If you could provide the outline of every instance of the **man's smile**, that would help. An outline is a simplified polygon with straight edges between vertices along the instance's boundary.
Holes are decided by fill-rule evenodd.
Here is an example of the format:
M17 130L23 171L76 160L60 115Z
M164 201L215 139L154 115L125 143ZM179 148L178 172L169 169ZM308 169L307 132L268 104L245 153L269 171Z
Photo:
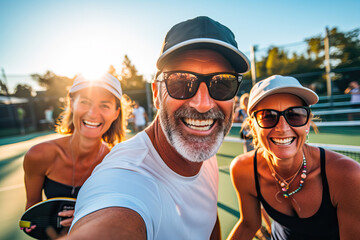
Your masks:
M203 120L187 118L183 118L182 120L185 125L190 128L196 130L202 131L206 131L210 129L213 125L215 121L213 120L215 119L209 119Z

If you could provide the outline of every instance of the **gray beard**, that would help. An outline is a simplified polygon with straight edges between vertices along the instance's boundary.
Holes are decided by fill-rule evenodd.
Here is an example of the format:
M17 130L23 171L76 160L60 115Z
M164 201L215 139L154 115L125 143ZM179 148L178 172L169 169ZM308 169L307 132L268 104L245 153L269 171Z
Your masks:
M163 105L161 100L159 114L160 124L168 141L176 150L176 151L186 159L192 162L203 162L216 154L222 143L224 138L231 128L232 118L232 110L229 117L225 120L225 114L218 109L212 109L205 113L199 113L194 109L187 106L181 106L171 117L168 113L167 108ZM218 128L216 132L207 136L201 136L189 135L181 131L178 127L182 118L184 117L198 119L216 119Z

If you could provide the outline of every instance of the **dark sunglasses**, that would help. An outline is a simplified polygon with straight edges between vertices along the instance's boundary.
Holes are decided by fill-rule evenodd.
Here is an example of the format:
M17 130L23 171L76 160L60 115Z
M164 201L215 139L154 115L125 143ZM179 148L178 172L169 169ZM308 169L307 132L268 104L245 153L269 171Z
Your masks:
M159 82L164 81L167 89L168 94L173 98L178 99L188 99L193 97L196 93L199 87L201 82L204 82L208 88L209 94L213 99L220 101L224 101L232 99L236 94L239 88L240 84L242 80L242 75L235 73L220 72L205 75L192 72L182 71L172 71L170 72L163 72L159 74L159 78L155 80Z
M258 125L262 128L272 128L276 126L279 121L280 117L280 116L284 116L285 119L288 124L293 127L300 127L306 125L309 119L310 114L310 110L309 107L303 106L299 106L297 107L291 107L283 111L279 111L271 109L266 109L255 111L253 112L252 117L255 117L256 120Z

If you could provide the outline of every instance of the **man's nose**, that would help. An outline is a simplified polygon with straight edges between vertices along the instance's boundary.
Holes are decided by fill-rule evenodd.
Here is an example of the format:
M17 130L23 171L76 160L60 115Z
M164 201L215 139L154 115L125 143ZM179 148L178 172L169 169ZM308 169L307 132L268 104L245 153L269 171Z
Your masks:
M207 87L205 83L203 82L201 82L197 92L194 97L193 96L190 100L189 106L195 108L198 112L203 113L207 112L208 111L214 107L215 103L214 99L209 95L209 92Z

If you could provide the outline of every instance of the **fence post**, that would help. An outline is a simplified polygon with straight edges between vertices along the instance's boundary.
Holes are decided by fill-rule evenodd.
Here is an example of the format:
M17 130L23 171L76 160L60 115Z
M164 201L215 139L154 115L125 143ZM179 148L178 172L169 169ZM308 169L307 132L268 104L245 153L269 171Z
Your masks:
M7 104L9 115L13 120L15 122L17 119L17 113L15 108L13 104L12 103L11 97L8 90L8 86L7 79L4 68L1 69L4 82L6 95L9 101L9 104Z
M330 55L329 50L330 46L329 39L329 31L327 26L326 29L326 34L324 40L325 61L326 78L327 82L327 96L330 97L330 101L331 101L332 91L331 74L330 76L331 69L330 62Z
M252 85L253 87L256 83L256 61L255 56L256 46L254 45L252 46L251 47L251 73L252 81Z
M146 89L146 93L147 105L149 121L152 121L153 119L153 110L152 97L151 86L150 88L151 83L147 82L145 82Z

